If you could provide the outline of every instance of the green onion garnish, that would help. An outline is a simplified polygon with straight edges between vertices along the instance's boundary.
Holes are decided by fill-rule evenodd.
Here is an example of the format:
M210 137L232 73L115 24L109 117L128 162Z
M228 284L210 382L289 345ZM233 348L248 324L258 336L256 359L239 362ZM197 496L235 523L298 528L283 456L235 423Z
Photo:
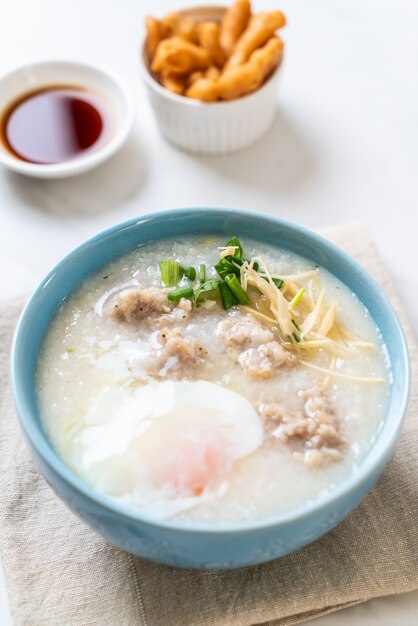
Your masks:
M272 277L271 279L272 281L278 289L281 289L282 285L283 287L284 281L281 279ZM263 279L267 281L269 281L269 280L267 276L262 276Z
M199 267L199 279L201 283L204 283L206 279L206 268L205 264L200 264Z
M250 264L250 260L247 260L234 255L227 255L227 256L223 258L230 262L236 266L241 267L245 261ZM254 261L252 266L255 271L258 271L259 267L258 261Z
M233 273L238 276L240 275L240 268L235 265L225 256L219 263L215 265L215 268L220 277L224 280L227 274Z
M168 292L167 297L169 301L174 302L179 302L182 298L186 298L190 299L194 297L194 292L192 287L188 285L181 287Z
M219 261L215 268L221 278L225 280L226 275L232 273L239 277L240 277L240 268L245 260L243 257L243 250L238 238L234 236L229 240L225 247L235 247L234 254L226 256ZM255 261L253 265L254 270L258 272L259 266L258 262Z
M272 276L272 280L273 282L279 290L283 286L284 282L282 279L278 278L273 278Z
M196 279L196 271L195 267L191 266L180 266L180 274L193 281Z
M297 343L301 342L301 338L299 334L300 333L293 332L295 333L292 333L291 339L293 338ZM291 321L297 330L300 331L300 328L296 320L292 319Z
M216 279L209 279L208 281L204 282L200 288L195 292L194 297L194 302L196 307L199 307L205 300L210 299L214 299L218 292L218 286L220 281Z
M241 245L237 237L235 236L230 239L226 245L226 247L235 247L235 249L234 256L239 257L237 258L242 259L243 254L243 250Z
M219 282L218 287L223 307L226 310L239 303L238 301L233 293L225 282Z
M237 256L233 255L229 255L225 257L223 258L225 258L232 263L234 263L240 267L241 267L244 261L243 259Z
M297 293L294 297L289 303L291 307L293 307L300 302L305 292L305 288L302 287Z
M229 274L225 277L225 281L229 288L232 292L236 298L239 304L247 305L249 304L249 300L238 279L235 274Z
M250 264L250 260L246 260L234 255L229 255L223 258L230 262L232 263L230 264L241 267L245 261ZM258 272L259 266L258 261L254 261L253 264L253 269ZM236 271L233 272L236 273Z
M162 282L168 287L177 286L179 282L180 278L180 266L178 262L173 260L164 260L160 262L160 269Z

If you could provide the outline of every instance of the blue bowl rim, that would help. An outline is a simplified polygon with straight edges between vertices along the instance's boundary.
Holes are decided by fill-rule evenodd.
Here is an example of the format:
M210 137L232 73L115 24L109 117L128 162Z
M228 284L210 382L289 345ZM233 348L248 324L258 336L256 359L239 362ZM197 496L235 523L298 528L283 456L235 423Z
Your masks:
M151 527L187 533L232 534L249 532L289 524L319 512L332 502L336 502L353 491L378 469L381 462L391 451L397 440L406 413L410 387L410 366L407 345L403 330L394 309L378 284L359 263L337 246L320 235L298 224L256 211L236 208L206 207L185 207L159 211L120 222L88 238L63 257L51 270L34 291L21 312L14 334L11 353L11 383L15 404L21 427L42 459L60 478L83 496L112 513ZM201 211L209 212L214 216L248 216L278 225L314 242L321 247L327 247L333 255L362 278L386 310L392 329L398 334L400 341L399 352L406 375L397 414L391 419L393 423L390 432L381 432L357 471L346 478L327 495L282 513L247 522L225 523L216 525L179 522L154 518L97 492L73 472L58 455L45 436L38 434L34 425L35 415L25 401L25 391L19 376L19 362L18 358L24 327L30 320L32 306L52 278L70 259L86 249L91 245L132 227L171 216L185 216Z

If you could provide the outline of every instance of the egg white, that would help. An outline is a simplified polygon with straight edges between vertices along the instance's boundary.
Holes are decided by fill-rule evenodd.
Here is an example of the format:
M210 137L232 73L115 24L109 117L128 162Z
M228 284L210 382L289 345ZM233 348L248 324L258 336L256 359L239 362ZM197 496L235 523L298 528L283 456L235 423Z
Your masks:
M68 433L66 457L77 472L97 490L134 506L149 514L165 518L192 507L207 499L222 495L227 490L229 474L238 460L255 451L263 441L263 429L258 415L251 403L241 395L217 384L201 380L188 382L154 381L135 388L117 385L106 387L95 399L89 410Z

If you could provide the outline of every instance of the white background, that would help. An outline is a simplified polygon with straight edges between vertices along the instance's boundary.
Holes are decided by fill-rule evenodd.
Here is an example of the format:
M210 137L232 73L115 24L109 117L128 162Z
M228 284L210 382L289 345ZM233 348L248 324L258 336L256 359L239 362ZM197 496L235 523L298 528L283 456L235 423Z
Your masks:
M253 147L235 155L219 158L199 158L179 152L164 142L159 135L138 74L138 53L144 15L151 12L160 15L179 6L172 0L1 0L0 74L20 65L44 59L67 58L101 65L128 82L136 99L136 124L127 146L113 159L89 174L62 181L36 181L0 170L0 297L30 291L56 261L82 240L108 225L146 212L177 206L219 206L258 209L312 227L362 219L368 224L397 287L415 330L418 324L418 247L416 223L418 188L418 0L253 0L256 9L282 8L288 16L288 26L283 33L287 48L279 85L277 118L270 132ZM316 626L346 625L367 626L411 626L418 623L418 593L377 600L315 621ZM9 624L4 586L0 586L0 625ZM181 6L192 6L197 1L181 0Z

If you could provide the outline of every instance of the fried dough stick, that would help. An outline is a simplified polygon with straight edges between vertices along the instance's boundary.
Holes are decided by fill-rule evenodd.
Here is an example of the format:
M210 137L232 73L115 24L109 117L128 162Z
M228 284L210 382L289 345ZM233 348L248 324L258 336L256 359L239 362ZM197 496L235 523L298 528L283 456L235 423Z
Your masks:
M226 55L219 42L219 25L214 22L204 22L199 24L197 28L199 42L201 47L207 51L214 65L220 68L224 66L226 59Z
M221 75L217 82L217 87L220 98L226 100L234 99L255 91L279 64L282 58L284 45L281 39L275 36L269 39L263 48L256 50L251 56L247 63L225 70Z
M185 94L188 97L200 100L206 102L213 102L218 100L218 91L217 82L212 79L203 77L196 80L187 90Z
M152 63L158 46L162 38L162 31L161 24L159 20L151 16L147 16L145 21L146 31L146 44L145 42L146 51L149 63Z
M227 9L222 19L220 27L219 40L220 44L228 57L231 53L237 41L244 31L247 26L251 13L250 0L238 0L228 9Z
M207 69L210 65L211 60L207 51L198 46L178 37L171 37L173 38L162 40L158 45L151 68L152 72L160 72L164 70L178 74L187 74L196 70Z
M192 43L198 43L197 31L195 22L190 18L173 12L166 15L162 20L162 38L168 38L173 36L177 36Z
M187 80L185 76L164 70L160 74L160 79L161 85L173 93L178 95L182 95L185 91L186 85Z
M284 26L286 22L284 14L278 11L255 14L250 20L248 27L241 36L234 47L233 51L226 64L227 69L238 66L246 62L254 51L264 45L274 34L276 30Z

